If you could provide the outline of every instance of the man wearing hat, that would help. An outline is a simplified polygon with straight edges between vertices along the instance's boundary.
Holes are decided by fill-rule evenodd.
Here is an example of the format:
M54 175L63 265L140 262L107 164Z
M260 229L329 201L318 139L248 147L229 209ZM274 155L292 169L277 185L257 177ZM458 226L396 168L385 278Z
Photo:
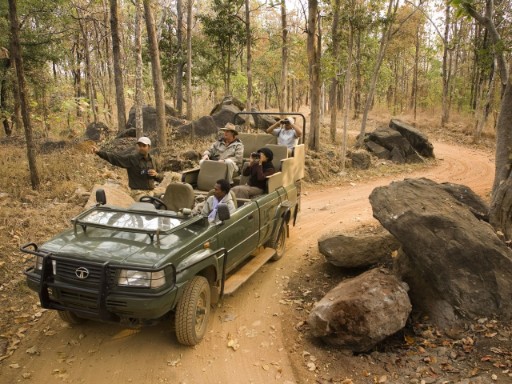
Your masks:
M158 166L156 160L150 155L151 141L148 137L141 137L137 140L136 149L137 152L131 154L125 155L116 154L111 152L101 151L95 146L92 147L93 152L103 159L115 166L121 167L127 169L128 179L128 183L131 190L132 197L137 201L144 195L148 195L153 196L153 191L155 188L155 182L161 182L164 176L158 172Z
M286 118L278 121L269 127L266 132L277 136L277 141L279 145L284 145L288 147L288 153L290 156L293 152L293 149L296 144L296 140L302 136L302 131L299 127L294 124L294 120L291 116Z
M233 182L233 173L238 172L242 164L244 148L242 142L237 137L238 133L235 126L231 123L227 123L224 128L219 129L223 132L223 137L214 143L211 148L205 151L202 158L201 163L205 160L213 160L226 163L227 167L227 176L226 178L231 185Z
M258 149L256 153L252 153L248 166L243 169L242 174L245 176L249 176L249 178L246 185L241 185L233 187L232 190L237 198L243 198L248 199L263 194L267 188L267 177L275 173L272 161L273 159L273 153L267 146L262 148Z

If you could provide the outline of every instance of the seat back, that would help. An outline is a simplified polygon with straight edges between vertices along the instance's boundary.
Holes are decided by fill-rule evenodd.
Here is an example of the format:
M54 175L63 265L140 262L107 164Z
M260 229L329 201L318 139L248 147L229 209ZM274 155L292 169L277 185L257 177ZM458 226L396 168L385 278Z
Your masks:
M197 180L197 189L201 191L208 191L213 188L217 180L227 178L227 165L223 162L206 160L201 163L199 172Z
M273 153L273 158L272 162L274 167L276 171L277 172L281 171L282 168L281 161L287 158L288 158L288 150L287 146L274 144L266 144L265 147L269 148Z
M193 189L191 185L186 183L170 183L167 187L164 195L162 199L166 205L168 210L177 212L183 208L187 208L192 209L193 207L195 198Z
M243 158L245 159L249 158L251 153L254 152L268 144L277 144L277 137L271 134L261 133L262 134L246 133L239 133L238 137L242 142L244 146L244 151Z

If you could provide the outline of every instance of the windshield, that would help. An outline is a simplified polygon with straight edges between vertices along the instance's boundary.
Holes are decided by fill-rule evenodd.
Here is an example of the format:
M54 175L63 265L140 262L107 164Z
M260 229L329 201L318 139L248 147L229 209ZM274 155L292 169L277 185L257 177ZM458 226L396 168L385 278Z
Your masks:
M80 218L80 224L86 224L99 225L122 229L137 229L149 231L160 231L162 232L170 230L178 226L182 223L182 219L172 217L146 214L114 211L94 210Z

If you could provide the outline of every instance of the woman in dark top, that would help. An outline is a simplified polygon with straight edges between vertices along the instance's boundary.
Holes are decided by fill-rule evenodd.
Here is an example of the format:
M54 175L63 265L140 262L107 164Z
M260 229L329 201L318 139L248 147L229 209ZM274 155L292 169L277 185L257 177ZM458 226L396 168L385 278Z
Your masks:
M238 198L244 198L248 199L263 194L267 186L267 177L275 173L275 170L272 163L273 153L269 148L264 147L259 149L256 153L252 153L248 166L244 168L242 174L249 177L247 184L233 187L232 190Z

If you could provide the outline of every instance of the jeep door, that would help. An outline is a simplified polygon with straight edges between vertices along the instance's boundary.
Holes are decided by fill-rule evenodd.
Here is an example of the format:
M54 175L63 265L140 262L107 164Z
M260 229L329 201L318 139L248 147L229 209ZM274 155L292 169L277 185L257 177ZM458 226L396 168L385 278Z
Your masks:
M259 214L257 205L254 201L250 201L241 206L234 212L229 220L217 225L218 231L218 243L220 247L226 248L228 252L227 267L227 271L231 270L253 252L257 248L259 237Z

